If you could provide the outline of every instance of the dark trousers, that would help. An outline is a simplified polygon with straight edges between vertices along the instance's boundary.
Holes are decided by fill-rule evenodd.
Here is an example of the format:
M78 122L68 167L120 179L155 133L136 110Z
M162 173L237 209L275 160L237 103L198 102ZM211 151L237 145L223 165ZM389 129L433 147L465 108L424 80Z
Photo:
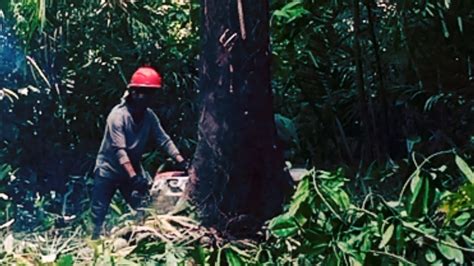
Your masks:
M94 180L94 185L92 193L92 201L91 205L92 219L94 225L93 238L96 238L100 236L103 223L104 223L105 217L108 211L111 200L117 189L119 190L128 204L134 209L142 207L143 201L142 199L147 195L147 191L144 191L135 185L130 178L105 178L97 175Z

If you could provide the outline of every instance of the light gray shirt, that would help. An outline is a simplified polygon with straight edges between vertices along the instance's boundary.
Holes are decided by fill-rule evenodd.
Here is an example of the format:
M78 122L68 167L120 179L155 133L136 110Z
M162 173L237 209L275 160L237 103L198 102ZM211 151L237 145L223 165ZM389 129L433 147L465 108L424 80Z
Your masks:
M143 119L139 124L135 122L126 103L122 102L114 107L107 118L105 131L96 161L94 172L98 171L99 176L107 178L122 177L129 176L122 165L129 161L138 173L145 174L142 166L140 160L145 150L148 141L151 136L154 139L156 144L164 149L170 156L174 158L179 155L179 151L167 133L163 129L157 116L150 108L146 109Z

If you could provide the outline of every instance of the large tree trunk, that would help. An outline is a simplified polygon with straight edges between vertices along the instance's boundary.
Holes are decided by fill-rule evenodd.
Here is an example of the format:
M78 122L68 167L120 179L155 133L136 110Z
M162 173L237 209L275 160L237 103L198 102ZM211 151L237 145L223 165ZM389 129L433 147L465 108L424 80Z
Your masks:
M268 1L232 0L202 0L202 45L200 79L199 87L201 91L201 114L198 130L199 140L190 172L191 178L191 198L198 208L203 224L207 226L217 226L220 230L238 225L233 221L253 221L252 226L260 224L280 211L284 198L291 186L291 178L285 170L282 152L277 145L276 132L273 116L270 78L269 13Z

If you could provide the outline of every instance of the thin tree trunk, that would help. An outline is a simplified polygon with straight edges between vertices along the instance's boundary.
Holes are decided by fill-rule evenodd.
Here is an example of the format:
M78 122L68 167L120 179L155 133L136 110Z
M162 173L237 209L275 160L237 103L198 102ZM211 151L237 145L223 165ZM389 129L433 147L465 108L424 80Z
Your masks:
M199 87L202 92L201 113L198 129L198 143L191 169L191 198L198 208L203 224L231 230L241 226L238 230L252 231L257 228L244 228L249 225L254 226L261 225L263 221L277 214L281 209L284 198L291 187L291 178L284 168L283 154L277 146L276 129L273 117L270 77L269 24L269 12L268 1L232 0L202 0L202 45L200 79Z
M384 78L385 74L384 74L380 57L380 50L376 34L375 20L375 16L372 11L372 7L376 5L374 0L366 0L365 4L367 8L368 15L368 19L370 31L370 35L373 46L376 64L376 69L377 77L379 88L379 98L381 101L381 113L379 134L382 140L381 150L382 154L390 154L390 139L391 134L390 125L390 120L388 100L388 96L386 90Z
M359 101L361 120L361 126L363 130L365 141L366 151L367 153L362 160L366 160L365 164L366 163L374 158L373 147L372 142L375 141L371 128L371 123L368 110L368 106L367 104L368 100L365 88L364 76L361 56L360 35L360 13L359 0L354 0L353 3L354 19L355 47L354 51L356 68L356 80L358 91L359 97Z
M418 65L416 59L414 55L414 50L412 46L410 45L410 41L408 38L409 35L407 31L408 24L406 12L405 11L401 13L402 27L402 40L403 40L407 50L408 55L409 63L413 70L417 79L418 79L418 87L420 90L424 90L425 88Z

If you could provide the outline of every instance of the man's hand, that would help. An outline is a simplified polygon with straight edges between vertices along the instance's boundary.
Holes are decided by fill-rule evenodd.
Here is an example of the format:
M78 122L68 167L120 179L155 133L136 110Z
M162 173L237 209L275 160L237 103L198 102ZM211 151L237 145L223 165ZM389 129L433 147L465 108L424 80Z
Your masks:
M190 164L188 160L183 160L179 162L178 161L177 166L178 170L185 172L189 169Z
M147 178L146 178L141 175L138 174L132 177L131 176L132 186L133 186L132 189L143 193L147 191L149 187L149 183Z

